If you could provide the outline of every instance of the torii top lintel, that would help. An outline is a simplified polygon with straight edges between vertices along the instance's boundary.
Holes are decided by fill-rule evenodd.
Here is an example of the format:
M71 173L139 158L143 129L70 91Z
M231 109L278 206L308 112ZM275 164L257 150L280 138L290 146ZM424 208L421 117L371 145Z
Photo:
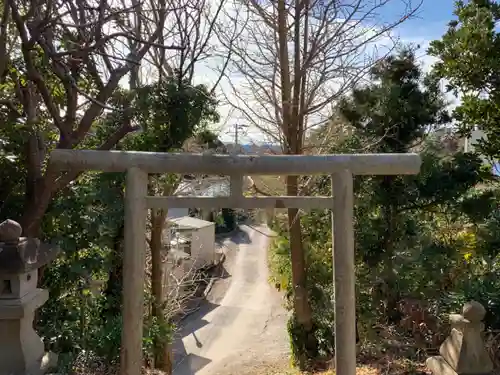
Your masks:
M121 172L133 167L137 167L148 173L224 174L224 175L328 175L344 170L348 170L355 175L410 175L420 173L421 159L419 155L414 153L396 154L341 154L319 155L233 155L143 152L127 151L110 151L57 149L51 152L50 162L51 166L62 171L80 171L91 170L107 172Z

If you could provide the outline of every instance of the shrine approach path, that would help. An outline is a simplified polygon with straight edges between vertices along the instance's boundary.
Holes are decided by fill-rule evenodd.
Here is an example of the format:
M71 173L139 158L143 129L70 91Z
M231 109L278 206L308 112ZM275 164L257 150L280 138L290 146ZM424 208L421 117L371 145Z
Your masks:
M179 336L174 344L174 354L175 358L174 375L223 375L251 373L260 368L288 361L289 355L289 347L286 329L287 314L283 307L283 297L270 285L268 280L267 253L272 236L271 231L265 226L252 226L242 225L240 234L225 243L228 249L224 266L229 276L215 283L205 303L198 312L190 316L180 329Z

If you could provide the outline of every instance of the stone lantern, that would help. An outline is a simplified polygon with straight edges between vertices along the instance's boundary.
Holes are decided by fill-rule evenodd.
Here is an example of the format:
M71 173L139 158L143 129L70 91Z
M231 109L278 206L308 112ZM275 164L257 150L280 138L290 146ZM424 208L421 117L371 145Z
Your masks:
M38 239L21 237L22 229L17 222L8 219L0 224L0 375L39 375L45 372L57 362L55 354L51 353L45 353L43 342L33 328L34 312L48 300L48 291L37 288L38 272L39 268L47 264L54 259L58 252L56 247L40 243Z
M486 314L485 308L479 303L475 301L471 301L464 305L462 314L450 314L451 331L449 336L443 343L440 348L440 355L428 359L426 364L433 375L490 375L493 371L493 364L486 349L482 334L484 327L482 321Z

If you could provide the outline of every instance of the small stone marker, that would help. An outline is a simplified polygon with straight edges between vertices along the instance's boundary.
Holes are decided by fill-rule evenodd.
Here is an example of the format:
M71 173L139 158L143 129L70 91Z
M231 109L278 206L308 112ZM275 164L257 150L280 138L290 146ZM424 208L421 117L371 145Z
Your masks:
M493 364L485 347L485 344L481 334L484 329L484 325L481 321L484 319L486 312L485 308L479 303L475 301L471 301L464 305L462 315L458 314L451 314L450 319L452 328L450 334L440 347L440 356L431 357L425 362L433 375L487 375L492 373L493 369Z
M21 237L22 229L17 222L9 220L0 223L0 375L36 375L43 374L57 363L57 357L52 353L45 353L42 340L33 329L33 322L35 311L47 301L49 291L37 288L38 269L53 260L58 252L58 248L45 244L41 244L39 240Z

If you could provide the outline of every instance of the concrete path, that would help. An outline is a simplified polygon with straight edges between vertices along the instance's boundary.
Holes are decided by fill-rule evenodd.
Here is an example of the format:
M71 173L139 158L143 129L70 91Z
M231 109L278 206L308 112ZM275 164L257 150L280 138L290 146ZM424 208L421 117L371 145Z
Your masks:
M229 277L215 284L208 301L197 314L190 316L181 329L180 336L174 345L175 362L174 375L188 375L237 374L242 372L242 366L252 367L264 362L282 361L288 357L288 344L286 330L286 313L282 306L282 297L268 284L267 251L270 240L270 230L263 226L257 227L241 226L242 233L234 239L235 249L230 250L225 265Z

